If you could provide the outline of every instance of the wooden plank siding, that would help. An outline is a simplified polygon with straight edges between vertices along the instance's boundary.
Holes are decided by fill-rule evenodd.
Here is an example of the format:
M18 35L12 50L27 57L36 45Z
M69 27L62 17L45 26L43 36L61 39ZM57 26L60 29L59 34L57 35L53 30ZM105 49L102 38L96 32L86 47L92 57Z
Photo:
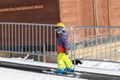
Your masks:
M40 9L39 9L23 10L17 11L1 12L0 15L0 21L3 22L22 22L37 23L55 23L59 21L59 5L58 0L34 0L36 1L32 0L1 0L0 7L2 9L7 8L11 8L9 7L14 8L14 7L17 8L15 7L29 6L42 5L45 7Z
M77 0L59 0L60 2L59 1L60 7L60 21L66 24L73 25L71 26L76 25L78 24L78 20L77 9Z
M109 0L108 4L109 2L109 10L110 16L109 14L110 20L110 25L113 26L120 26L120 0Z
M95 7L94 5L95 9L94 7L95 11L95 15L96 25L99 26L108 26L109 24L109 13L108 0L94 0L94 3Z
M78 13L79 17L78 15L79 19L79 25L82 26L91 26L95 25L94 16L94 6L93 8L94 4L93 6L93 0L78 0Z
M76 25L85 26L118 26L120 25L119 20L120 22L120 1L118 0L34 0L36 1L30 0L1 0L0 7L0 9L9 8L20 7L25 6L29 6L42 5L45 7L38 9L30 9L26 10L14 11L0 12L0 21L3 22L22 22L39 23L55 23L60 21L66 24L74 26Z

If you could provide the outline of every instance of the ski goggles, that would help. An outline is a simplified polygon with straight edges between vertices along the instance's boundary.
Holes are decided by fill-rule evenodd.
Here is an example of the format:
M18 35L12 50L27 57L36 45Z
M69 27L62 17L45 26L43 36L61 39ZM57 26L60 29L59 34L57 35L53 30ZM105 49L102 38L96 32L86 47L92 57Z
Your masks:
M56 33L57 32L59 32L63 31L63 27L59 27L55 28Z

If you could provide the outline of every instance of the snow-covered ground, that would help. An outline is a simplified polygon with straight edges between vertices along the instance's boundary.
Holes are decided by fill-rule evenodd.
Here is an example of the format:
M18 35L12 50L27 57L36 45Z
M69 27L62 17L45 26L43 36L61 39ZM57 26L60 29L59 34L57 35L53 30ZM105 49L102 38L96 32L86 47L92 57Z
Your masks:
M80 63L77 67L76 65L76 70L78 71L82 71L85 72L83 71L88 72L101 74L112 75L116 76L120 76L120 63L104 62L98 61L83 61L83 63L81 66Z
M93 61L83 61L83 64L78 66L83 67L95 68L102 69L111 70L120 71L120 63L117 63L107 62Z
M84 79L80 78L82 79L78 79L76 78L77 79L74 78L64 77L52 75L48 75L39 73L29 72L20 70L12 69L4 68L0 67L0 80L86 80L88 79Z
M39 80L37 79L42 80L52 80L50 79L59 80L78 80L77 77L76 79L64 77L59 76L49 75L39 73L29 72L17 70L12 69L8 69L0 67L0 80L16 80L17 77L17 80ZM108 62L92 61L82 61L83 63L81 66L80 64L75 67L75 70L80 71L94 73L102 74L113 75L120 76L120 63L112 63ZM19 58L15 59L17 58L0 58L0 61L7 61L15 63L26 64L39 66L43 66L57 68L57 64L53 63L46 63L40 62L36 62L32 60L27 60ZM78 79L80 80L85 80L81 78L81 79ZM9 77L4 77L7 76Z

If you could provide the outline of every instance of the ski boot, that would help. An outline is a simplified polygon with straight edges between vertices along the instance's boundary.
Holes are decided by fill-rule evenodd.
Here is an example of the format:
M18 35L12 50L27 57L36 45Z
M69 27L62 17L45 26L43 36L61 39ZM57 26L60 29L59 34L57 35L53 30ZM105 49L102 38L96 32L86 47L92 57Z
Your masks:
M67 72L74 72L74 69L72 68L66 68Z
M57 73L62 73L60 74L64 73L65 69L63 67L62 69L58 69L54 72Z

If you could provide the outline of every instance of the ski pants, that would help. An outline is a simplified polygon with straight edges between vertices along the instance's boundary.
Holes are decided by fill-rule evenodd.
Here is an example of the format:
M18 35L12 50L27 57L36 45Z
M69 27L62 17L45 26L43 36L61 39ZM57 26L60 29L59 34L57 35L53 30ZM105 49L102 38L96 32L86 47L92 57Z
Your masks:
M69 60L69 56L64 53L59 53L57 57L58 67L58 69L67 68L71 68L72 67L72 63L70 59Z

